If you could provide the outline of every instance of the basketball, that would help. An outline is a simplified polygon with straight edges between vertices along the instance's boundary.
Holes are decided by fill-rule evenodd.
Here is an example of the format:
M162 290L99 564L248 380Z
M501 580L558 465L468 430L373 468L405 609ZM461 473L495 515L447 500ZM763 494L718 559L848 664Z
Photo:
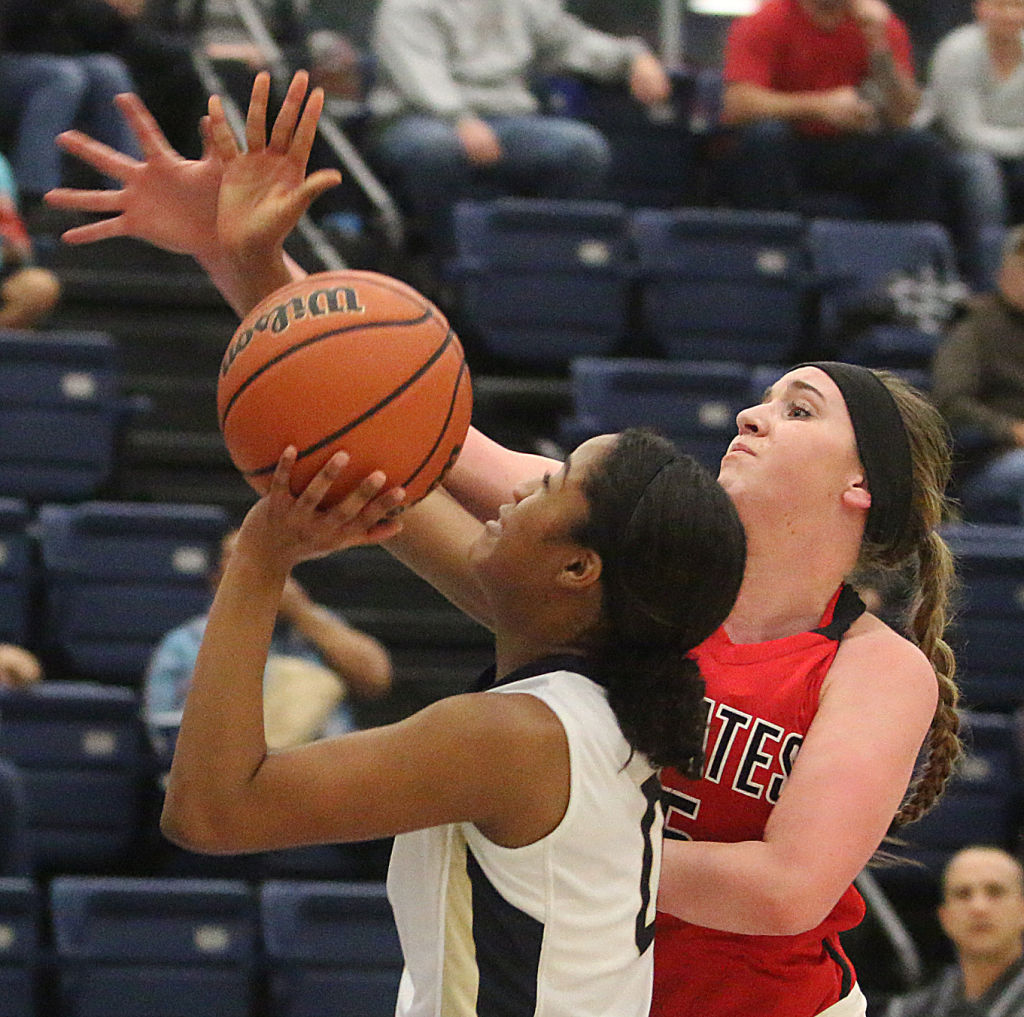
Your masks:
M461 450L473 411L471 383L461 344L442 312L414 288L388 276L364 270L320 272L286 285L260 302L241 322L225 352L218 376L217 399L220 429L232 461L258 493L266 493L280 455L289 444L299 451L291 476L292 492L297 495L336 451L347 451L351 461L324 499L324 506L337 503L368 474L379 469L387 475L387 485L406 488L406 507L421 499L440 481Z

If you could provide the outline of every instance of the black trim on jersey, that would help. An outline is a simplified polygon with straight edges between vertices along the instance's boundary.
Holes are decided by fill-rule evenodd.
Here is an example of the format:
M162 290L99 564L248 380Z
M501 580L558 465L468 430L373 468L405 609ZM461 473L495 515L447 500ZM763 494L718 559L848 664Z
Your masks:
M489 881L471 850L467 846L466 861L472 896L473 926L472 930L479 981L476 1012L477 1017L533 1017L537 1004L537 990L544 925L507 901Z
M843 584L833 612L833 616L831 622L824 626L811 630L815 633L836 641L840 640L853 622L865 612L866 608L863 602L853 587Z
M840 999L846 998L849 994L853 986L853 972L849 964L846 960L827 939L822 940L823 947L833 961L840 967L842 974L840 993Z
M594 674L586 658L576 654L555 654L531 662L516 669L500 678L496 678L496 666L492 665L484 670L473 685L471 691L480 692L527 678L562 670L582 675L600 685L605 683Z

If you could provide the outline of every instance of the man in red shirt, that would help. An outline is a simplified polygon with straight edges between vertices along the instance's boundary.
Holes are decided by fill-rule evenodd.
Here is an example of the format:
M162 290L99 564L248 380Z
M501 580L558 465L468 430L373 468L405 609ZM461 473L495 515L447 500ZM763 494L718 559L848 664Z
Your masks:
M909 126L919 101L908 31L882 0L768 0L754 13L733 23L725 53L722 122L735 128L727 157L729 201L739 207L802 210L802 197L809 191L841 192L859 201L869 214L889 219L943 221L947 216L942 192L948 172L941 143L929 133Z

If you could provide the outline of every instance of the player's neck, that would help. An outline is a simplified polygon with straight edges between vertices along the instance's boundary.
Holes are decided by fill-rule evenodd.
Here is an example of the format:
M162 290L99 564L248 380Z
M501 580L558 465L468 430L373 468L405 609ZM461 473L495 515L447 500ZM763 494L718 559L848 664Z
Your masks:
M851 571L856 560L855 544L837 539L821 540L821 533L829 531L783 533L777 530L761 533L755 527L748 529L747 563L739 596L725 624L727 634L735 643L751 643L783 638L816 628L826 606L845 576Z

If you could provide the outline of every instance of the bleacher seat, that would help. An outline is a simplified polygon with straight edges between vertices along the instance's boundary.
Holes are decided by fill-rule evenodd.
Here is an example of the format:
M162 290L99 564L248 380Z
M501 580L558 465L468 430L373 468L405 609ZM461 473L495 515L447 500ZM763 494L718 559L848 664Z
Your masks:
M807 242L820 295L819 314L821 341L838 358L877 367L928 367L939 336L965 291L959 276L953 243L945 227L935 222L884 222L820 218L808 224Z
M632 218L640 281L640 312L644 328L668 356L685 360L727 360L752 364L790 361L807 340L811 309L804 220L793 214L705 208L685 208L673 210L637 209Z
M24 774L10 759L0 754L0 877L33 876L33 869L28 836L28 808Z
M258 920L253 891L241 880L209 880L60 876L50 883L50 901L62 1013L66 1017L248 1017L254 1004L258 930Z
M0 882L0 1017L30 1017L37 1012L35 984L41 956L40 934L41 892L37 883L28 877L1 877Z
M715 471L736 429L736 414L749 404L750 369L745 363L603 358L577 358L569 365L575 415L564 422L560 436L568 447L596 434L615 432L631 426L648 426L664 434Z
M30 611L35 573L33 566L33 541L28 529L32 518L31 510L24 500L12 498L0 498L0 641L26 646L31 640L30 625Z
M0 689L0 756L12 761L23 778L28 847L31 863L36 871L80 871L127 863L143 830L145 782L151 775L150 759L139 714L138 696L129 688L49 679L23 690Z
M73 505L43 505L37 515L45 596L47 648L78 676L128 685L138 685L153 647L168 630L209 608L209 569L219 556L219 542L229 526L225 509L213 505L86 502Z
M265 951L269 962L272 1010L276 1017L316 1017L328 1013L344 1014L348 1017L392 1017L403 960L391 910L383 884L269 880L262 885L260 897L261 926Z
M608 355L624 339L627 329L631 273L627 212L616 202L499 198L491 201L461 201L453 212L456 252L449 270L459 289L462 314L474 337L489 355L514 363L547 366L564 364L574 355Z
M73 500L95 496L110 476L114 461L116 429L124 406L120 396L116 346L108 334L94 331L61 331L33 332L0 329L0 360L5 366L0 378L0 489L7 495L35 502Z
M898 853L923 865L932 877L938 876L951 855L961 848L977 844L993 845L1012 852L1020 823L1021 795L1020 787L1021 771L1015 719L1008 714L961 710L961 734L964 744L964 756L938 805L921 820L900 830L898 835L907 846ZM898 871L885 873L884 879L891 884L902 877L917 878L921 873Z
M957 559L961 585L961 600L948 638L957 655L958 678L965 704L974 709L1012 709L1024 703L1024 527L965 523L944 527L944 536Z

